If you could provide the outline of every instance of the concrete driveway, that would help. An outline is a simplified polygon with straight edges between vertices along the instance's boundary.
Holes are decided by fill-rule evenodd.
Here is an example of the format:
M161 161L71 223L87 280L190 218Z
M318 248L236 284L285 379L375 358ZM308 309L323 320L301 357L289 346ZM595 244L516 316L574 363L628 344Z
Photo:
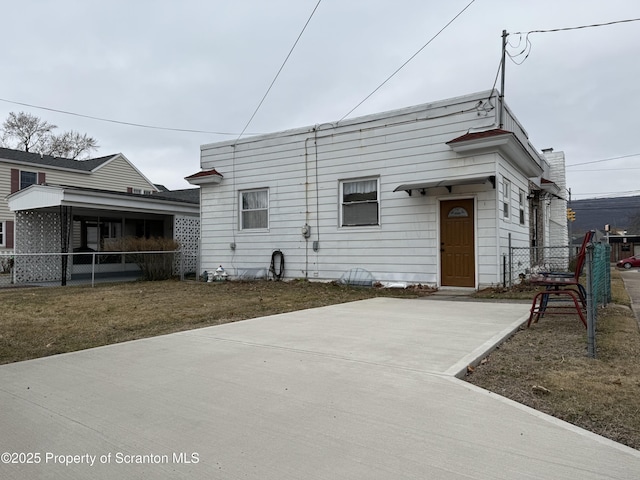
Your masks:
M0 478L127 479L183 478L196 479L522 479L638 479L640 453L463 382L454 377L524 321L530 306L523 304L394 299L380 298L239 322L8 365L0 366L0 453Z

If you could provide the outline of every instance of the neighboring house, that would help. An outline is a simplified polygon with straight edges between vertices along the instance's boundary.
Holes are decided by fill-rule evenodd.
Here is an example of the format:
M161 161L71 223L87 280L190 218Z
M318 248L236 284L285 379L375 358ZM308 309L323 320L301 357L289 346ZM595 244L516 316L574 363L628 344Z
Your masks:
M116 154L88 160L77 160L61 158L16 150L0 148L0 228L2 232L0 243L0 250L13 248L14 215L9 209L6 199L9 195L35 184L51 184L91 188L103 190L148 194L158 191L157 187L148 180L123 154Z
M611 246L611 255L610 262L616 262L624 258L626 258L640 254L640 235L616 234L610 234L606 236L604 241L607 241Z
M551 177L551 164L529 143L527 133L505 105L500 113L498 92L489 91L339 122L201 146L201 171L186 179L201 189L201 269L211 270L221 265L231 274L268 267L274 252L279 250L286 259L285 278L335 280L353 269L366 269L376 281L418 283L441 287L463 287L480 288L501 283L510 246L530 247L534 225L542 239L553 235L548 209L540 209L541 222L531 220L531 200L545 198L550 184L561 198L561 190Z
M74 256L68 269L60 266L60 258L25 254L58 253L85 253L108 251L110 242L124 236L145 237L167 237L176 239L190 255L194 272L199 236L199 214L198 199L180 192L161 192L122 154L82 161L57 158L0 148L0 178L5 178L0 195L5 201L0 204L0 218L6 234L4 246L5 250L12 249L15 254L15 281L22 282L57 280L64 269L69 276L78 271L86 271L86 263L92 263L89 256ZM98 273L135 269L134 265L125 265L122 258L101 259Z

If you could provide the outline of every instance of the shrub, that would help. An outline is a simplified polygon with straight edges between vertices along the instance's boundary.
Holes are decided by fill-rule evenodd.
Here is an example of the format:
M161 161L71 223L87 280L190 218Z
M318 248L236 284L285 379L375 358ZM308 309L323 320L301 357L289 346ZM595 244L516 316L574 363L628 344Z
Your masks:
M142 274L142 279L151 281L168 279L172 277L174 273L175 253L180 247L179 243L173 239L156 237L149 238L135 237L123 237L123 238L112 240L105 246L105 250L117 252L133 252L125 254L125 261L137 264L141 270ZM158 253L160 252L172 252L170 253Z
M0 273L9 273L13 267L14 263L14 259L13 256L4 256L0 257Z

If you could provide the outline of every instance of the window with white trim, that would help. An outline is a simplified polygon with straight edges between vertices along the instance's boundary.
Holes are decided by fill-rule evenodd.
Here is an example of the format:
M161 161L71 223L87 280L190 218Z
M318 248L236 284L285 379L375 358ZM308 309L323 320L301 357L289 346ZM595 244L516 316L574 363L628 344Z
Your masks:
M24 189L32 185L37 184L37 176L38 178L37 172L25 171L20 171L20 190Z
M525 193L521 188L519 191L519 221L520 225L524 225L525 223Z
M347 180L340 182L341 214L341 226L376 226L380 224L379 217L380 208L379 201L379 178L367 178L369 179Z
M269 228L269 201L268 188L241 191L239 196L240 208L240 230L264 230Z
M507 179L503 177L503 219L509 219L510 215L510 209L511 187L511 182Z
M131 193L144 195L150 195L154 193L150 190L146 190L141 188L132 188L131 191Z

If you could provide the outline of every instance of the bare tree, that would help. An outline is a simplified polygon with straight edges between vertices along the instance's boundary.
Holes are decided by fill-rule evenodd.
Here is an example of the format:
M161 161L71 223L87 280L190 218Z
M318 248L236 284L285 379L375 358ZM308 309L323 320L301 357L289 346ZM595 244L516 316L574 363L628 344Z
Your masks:
M10 112L9 116L2 125L2 130L0 134L0 144L8 148L13 148L31 152L73 159L89 158L91 152L98 149L97 140L87 135L71 130L58 135L52 133L57 126L28 113L22 112L18 113Z
M39 147L41 147L51 133L57 126L49 123L33 115L23 112L18 113L10 112L8 117L3 124L3 142L9 145L12 139L17 142L16 147L27 152L34 151L39 152Z
M43 146L42 151L43 154L72 159L79 159L84 156L88 157L91 151L97 150L98 145L96 139L72 130L58 135L51 135Z

